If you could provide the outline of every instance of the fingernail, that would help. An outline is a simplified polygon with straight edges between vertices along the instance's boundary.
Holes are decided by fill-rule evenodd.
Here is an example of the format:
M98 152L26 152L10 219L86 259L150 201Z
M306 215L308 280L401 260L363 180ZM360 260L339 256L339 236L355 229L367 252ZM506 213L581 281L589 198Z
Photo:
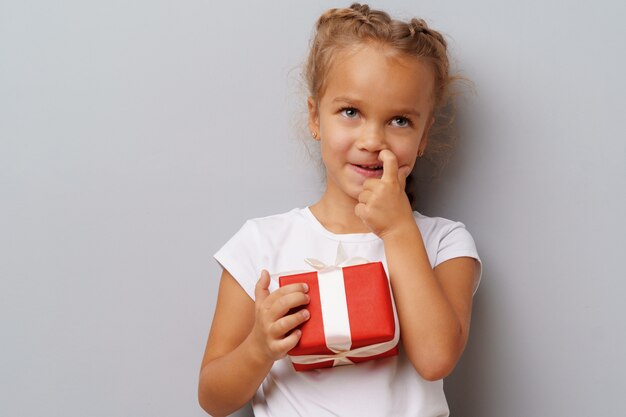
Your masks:
M302 284L303 286L303 291L306 292L307 292L309 288L308 284L304 283Z
M310 315L309 311L305 309L306 310L302 310L302 316L306 319L307 319L311 316Z

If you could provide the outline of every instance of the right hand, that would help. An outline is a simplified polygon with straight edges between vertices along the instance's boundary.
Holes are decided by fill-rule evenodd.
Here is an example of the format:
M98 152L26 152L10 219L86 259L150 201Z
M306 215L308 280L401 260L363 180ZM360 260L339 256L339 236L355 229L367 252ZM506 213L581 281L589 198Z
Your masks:
M280 288L270 294L268 289L270 282L270 274L264 269L255 287L255 322L252 332L254 342L260 353L267 359L273 361L283 358L298 342L301 336L301 331L294 328L309 319L310 313L306 308L291 314L286 314L293 308L304 305L309 304L308 288L307 284L291 284Z

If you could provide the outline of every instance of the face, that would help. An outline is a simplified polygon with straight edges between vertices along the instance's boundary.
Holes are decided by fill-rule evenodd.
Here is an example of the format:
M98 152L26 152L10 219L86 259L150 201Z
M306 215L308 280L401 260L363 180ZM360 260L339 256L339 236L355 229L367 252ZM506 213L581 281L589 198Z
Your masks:
M317 101L310 96L308 103L310 131L317 133L317 138L321 143L321 152L327 175L327 193L357 200L365 179L382 177L382 163L378 158L379 152L384 149L390 150L396 155L400 174L407 176L414 166L418 153L426 147L428 130L432 123L434 77L428 65L414 58L390 53L389 49L374 45L365 45L354 51L341 52L328 72L324 91Z

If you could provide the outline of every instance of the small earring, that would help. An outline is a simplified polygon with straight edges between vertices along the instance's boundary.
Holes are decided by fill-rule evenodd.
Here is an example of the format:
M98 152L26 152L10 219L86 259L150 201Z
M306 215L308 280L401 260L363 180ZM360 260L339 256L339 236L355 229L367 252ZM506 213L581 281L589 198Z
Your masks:
M311 134L314 139L317 139L318 135L317 132L313 131L312 130Z
M422 157L424 154L424 150L419 150L418 153L418 157Z

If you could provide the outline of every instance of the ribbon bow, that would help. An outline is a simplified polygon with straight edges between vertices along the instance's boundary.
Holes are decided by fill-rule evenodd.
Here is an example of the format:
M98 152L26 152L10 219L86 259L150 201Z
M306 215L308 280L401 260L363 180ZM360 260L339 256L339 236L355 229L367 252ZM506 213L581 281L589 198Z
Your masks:
M342 267L358 265L363 264L370 262L368 259L360 257L354 257L348 258L342 245L340 241L337 249L337 253L335 263L331 265L328 265L321 261L317 259L313 258L305 258L305 262L319 272L326 272L341 269Z

